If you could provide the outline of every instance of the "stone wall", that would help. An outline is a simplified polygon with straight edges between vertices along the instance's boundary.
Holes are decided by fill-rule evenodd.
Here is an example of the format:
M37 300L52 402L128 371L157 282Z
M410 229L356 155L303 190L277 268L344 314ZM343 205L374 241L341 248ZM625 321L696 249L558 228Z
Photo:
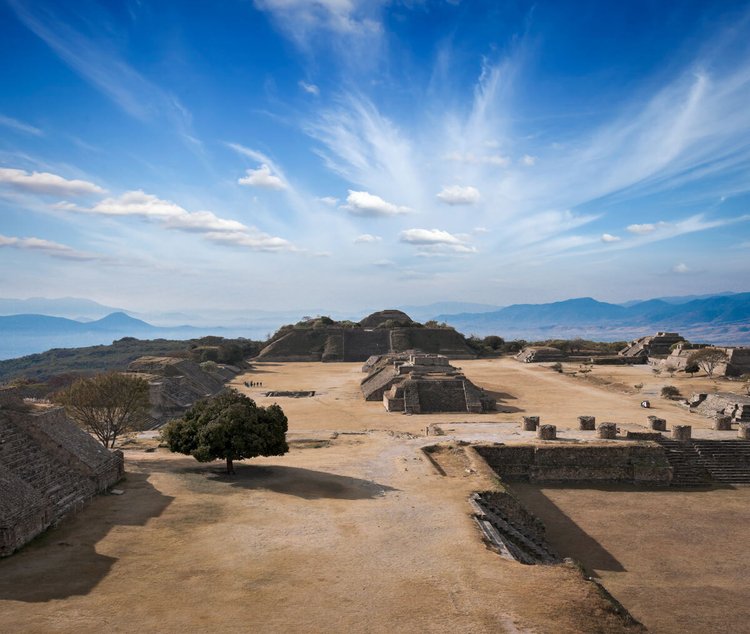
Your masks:
M0 411L0 556L8 555L69 513L79 508L90 498L111 486L121 478L123 473L123 457L121 452L110 452L66 418L61 408L28 412Z
M671 478L671 470L662 448L657 445L624 444L617 446L566 445L561 444L554 447L530 445L479 445L474 448L500 478L508 481L519 480L534 482L615 482L667 486Z

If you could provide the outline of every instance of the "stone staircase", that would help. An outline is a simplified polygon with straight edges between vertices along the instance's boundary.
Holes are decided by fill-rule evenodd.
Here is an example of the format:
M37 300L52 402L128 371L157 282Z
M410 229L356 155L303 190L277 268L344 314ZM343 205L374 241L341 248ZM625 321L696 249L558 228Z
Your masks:
M49 454L29 436L10 423L0 425L0 464L32 487L47 500L52 516L60 517L80 504L96 492L96 486L90 479L70 468L62 462L50 459Z
M673 470L672 486L690 487L695 486L709 486L714 483L733 485L740 484L750 484L750 441L740 440L706 440L694 439L688 442L682 442L663 438L657 441L665 450L667 458Z
M667 459L673 470L673 475L670 486L681 487L699 487L711 485L711 476L703 460L691 442L684 442L662 438L656 441L664 448Z
M725 484L750 484L750 441L742 440L693 440L692 443L713 480Z

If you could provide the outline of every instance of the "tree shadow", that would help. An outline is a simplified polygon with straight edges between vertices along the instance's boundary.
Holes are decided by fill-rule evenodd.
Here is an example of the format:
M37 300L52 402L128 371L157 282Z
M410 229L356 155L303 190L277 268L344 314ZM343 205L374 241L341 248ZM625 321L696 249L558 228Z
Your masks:
M118 558L96 553L96 544L105 537L114 526L144 526L148 520L160 516L174 498L163 494L147 481L148 474L127 472L127 478L116 486L126 491L124 496L100 495L89 501L83 510L62 520L56 527L50 528L15 554L0 561L0 599L28 602L44 602L89 594L107 575Z
M538 485L518 483L511 486L512 492L523 505L544 523L546 530L546 537L551 546L563 557L569 557L581 563L591 577L598 577L597 571L625 572L626 570L618 560L596 540L583 530L564 512L542 492Z
M360 500L376 498L396 489L373 481L296 467L271 465L267 466L242 464L235 463L236 474L232 476L214 471L210 474L212 480L226 483L234 488L253 490L268 490L278 493L300 497L307 500L324 499Z

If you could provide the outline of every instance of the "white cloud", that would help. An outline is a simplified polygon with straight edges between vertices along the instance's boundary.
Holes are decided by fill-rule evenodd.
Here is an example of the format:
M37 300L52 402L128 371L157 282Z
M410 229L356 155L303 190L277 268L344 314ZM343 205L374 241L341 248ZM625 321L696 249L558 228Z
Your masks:
M632 233L641 235L651 233L657 228L654 224L646 223L644 224L632 224L627 227L627 230Z
M478 202L481 197L479 192L475 187L455 185L448 187L444 187L437 197L440 201L451 206L460 205L472 205Z
M601 241L605 243L611 243L620 241L622 239L619 237L608 233L604 233L601 237Z
M533 156L526 154L520 159L520 163L525 166L530 167L530 166L534 166L536 163L537 158Z
M78 195L101 194L107 191L91 182L76 179L68 180L58 175L46 172L28 172L18 169L0 168L0 184L4 184L22 191L36 194L53 195Z
M410 208L403 206L398 206L388 202L377 196L364 191L358 191L348 190L347 203L341 207L350 213L357 216L386 217L401 215L411 212Z
M283 190L288 187L281 178L273 173L269 165L264 163L257 169L246 169L246 176L239 179L238 184L276 190Z
M476 227L472 230L474 234L486 234L491 233L489 229L485 227Z
M470 152L465 153L455 152L451 152L443 156L444 160L475 165L492 165L502 167L508 167L512 162L509 157L497 154L483 155L476 155Z
M379 242L383 239L379 236L368 234L363 234L358 236L354 239L354 243L374 243Z
M111 197L103 200L89 208L76 206L66 202L55 204L56 209L106 216L127 217L139 217L160 222L163 228L204 234L204 237L214 243L241 246L263 251L289 251L296 250L289 241L263 233L254 227L249 227L236 220L222 218L210 211L189 212L172 201L164 200L140 190L126 192L118 197Z
M211 232L206 234L206 238L211 241L216 243L233 246L244 247L259 251L273 252L288 251L296 251L295 247L288 241L282 238L270 236L251 227L244 232Z
M682 263L677 263L672 269L673 272L679 274L684 274L689 272L690 270L688 266L686 264Z
M402 231L399 235L399 240L404 243L410 244L418 247L417 255L423 257L428 257L452 254L468 254L475 253L477 249L467 243L465 237L460 237L443 230L435 229L428 229L414 228Z
M0 248L11 248L41 252L52 257L69 260L89 261L103 259L99 256L79 251L72 248L66 245L44 239L33 237L22 238L0 235Z
M339 199L335 197L329 196L324 196L326 197L321 197L317 198L318 201L324 204L332 207L336 205L339 201Z
M44 132L40 129L11 117L0 114L0 125L13 130L36 136L43 136Z
M320 92L318 85L308 83L304 81L300 80L298 83L300 87L304 92L317 96L319 96Z
M644 235L652 233L658 229L666 226L668 224L660 221L660 222L655 224L651 223L636 224L632 224L627 227L628 231L634 234L640 235Z

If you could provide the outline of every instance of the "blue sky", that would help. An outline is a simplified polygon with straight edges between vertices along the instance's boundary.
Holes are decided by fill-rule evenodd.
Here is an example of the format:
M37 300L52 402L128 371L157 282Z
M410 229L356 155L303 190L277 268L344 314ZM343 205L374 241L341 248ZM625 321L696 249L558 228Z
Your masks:
M340 310L455 300L500 304L545 302L583 295L613 302L652 296L750 290L750 3L654 1L608 2L269 0L212 2L31 2L0 0L0 163L0 297L79 296L140 311L184 310L194 307L291 309L317 306Z

